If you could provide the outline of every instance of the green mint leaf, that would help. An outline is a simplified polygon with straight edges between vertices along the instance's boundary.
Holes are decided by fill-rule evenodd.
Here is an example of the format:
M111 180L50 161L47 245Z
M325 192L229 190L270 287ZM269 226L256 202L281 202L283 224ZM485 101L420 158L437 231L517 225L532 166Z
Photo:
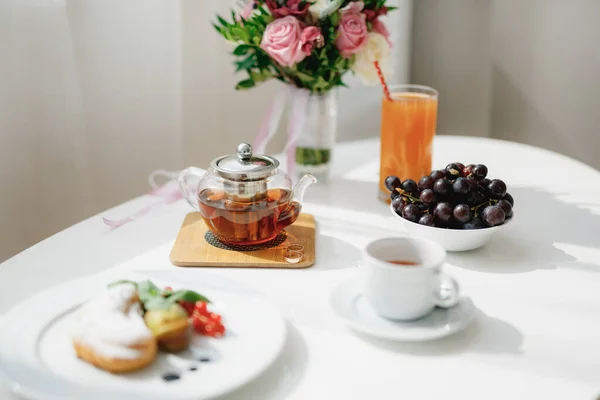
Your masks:
M146 303L152 299L158 296L162 298L162 291L158 287L148 280L148 281L139 282L137 285L138 289L138 295L140 299L146 307Z
M120 281L113 282L107 285L108 288L119 285L124 284L131 284L137 287L137 283L133 281L129 280L118 280Z
M174 292L170 297L169 295L168 300L171 304L179 301L183 301L192 303L196 303L198 301L207 302L205 303L210 303L210 300L196 292L189 290L181 290Z
M156 296L158 297L153 297L142 303L144 304L144 308L146 311L151 310L162 309L166 309L170 308L173 303L169 301L168 300L168 299L161 296Z

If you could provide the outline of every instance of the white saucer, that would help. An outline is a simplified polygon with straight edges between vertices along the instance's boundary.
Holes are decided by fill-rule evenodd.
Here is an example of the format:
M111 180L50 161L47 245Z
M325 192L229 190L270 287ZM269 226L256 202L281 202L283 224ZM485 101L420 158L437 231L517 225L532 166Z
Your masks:
M388 320L377 315L368 303L362 293L362 281L356 276L340 284L333 292L331 298L331 304L338 316L345 320L350 327L362 333L380 338L399 341L428 341L448 336L465 328L471 321L475 314L475 307L470 297L462 297L457 305L448 309L437 308L430 314L418 320L405 322Z

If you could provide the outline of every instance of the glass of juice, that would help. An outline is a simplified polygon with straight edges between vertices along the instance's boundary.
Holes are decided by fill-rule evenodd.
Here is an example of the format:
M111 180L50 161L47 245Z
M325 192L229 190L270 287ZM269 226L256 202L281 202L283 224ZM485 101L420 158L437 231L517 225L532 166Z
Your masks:
M421 177L430 173L432 166L432 151L433 139L436 131L438 102L438 92L434 89L426 86L416 85L393 85L389 87L391 100L384 94L382 102L380 169L379 197L383 200L389 201L389 192L386 188L384 182L387 176L393 175L397 176L403 181L410 178L417 182Z

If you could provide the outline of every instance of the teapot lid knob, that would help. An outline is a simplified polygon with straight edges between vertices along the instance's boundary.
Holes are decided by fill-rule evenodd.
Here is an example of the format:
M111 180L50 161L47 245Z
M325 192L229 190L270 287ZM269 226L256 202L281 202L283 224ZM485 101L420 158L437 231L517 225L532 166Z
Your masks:
M237 148L237 156L240 161L248 161L252 159L253 151L253 149L251 145L247 143L241 143Z

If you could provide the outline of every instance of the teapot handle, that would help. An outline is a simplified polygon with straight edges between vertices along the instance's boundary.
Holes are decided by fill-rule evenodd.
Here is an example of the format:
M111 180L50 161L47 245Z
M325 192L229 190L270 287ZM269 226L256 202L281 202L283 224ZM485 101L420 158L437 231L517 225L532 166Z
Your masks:
M200 179L205 175L206 171L200 168L194 167L189 167L181 171L179 175L178 180L179 186L184 198L193 208L197 210L199 209L198 202L198 186ZM193 179L197 180L195 183L189 182Z

